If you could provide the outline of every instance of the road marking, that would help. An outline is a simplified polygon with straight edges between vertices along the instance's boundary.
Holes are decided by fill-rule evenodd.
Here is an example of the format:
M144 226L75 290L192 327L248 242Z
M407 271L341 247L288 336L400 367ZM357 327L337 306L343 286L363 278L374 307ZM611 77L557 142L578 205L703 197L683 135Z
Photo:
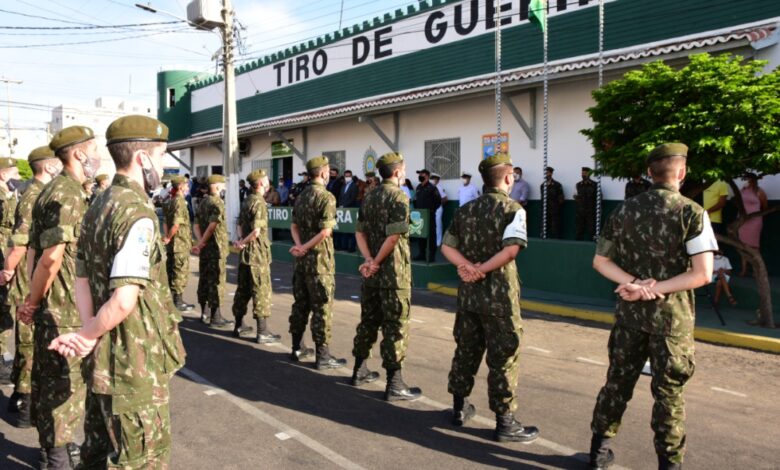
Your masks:
M223 393L224 391L225 390L217 389L209 389L204 391L204 394L208 396L212 396Z
M608 365L602 362L583 357L577 357L576 360L587 363L595 365L605 366Z
M532 346L527 346L526 348L530 350L531 350L547 354L551 353L551 351L545 349Z
M235 405L247 414L252 416L296 440L305 446L342 468L353 470L365 470L365 468L350 460L304 434L292 428L283 422L275 418L269 414L257 408L249 402L234 395L225 390L220 388L195 372L183 367L178 373L200 384L205 385L213 389L223 391L219 395Z
M747 395L742 393L722 388L718 387L711 387L711 390L736 396L741 397L746 399Z
M425 323L424 321L417 319L410 319L410 321L417 323Z
M278 432L280 433L275 434L275 437L280 440L283 441L287 440L293 437L287 433L283 432Z

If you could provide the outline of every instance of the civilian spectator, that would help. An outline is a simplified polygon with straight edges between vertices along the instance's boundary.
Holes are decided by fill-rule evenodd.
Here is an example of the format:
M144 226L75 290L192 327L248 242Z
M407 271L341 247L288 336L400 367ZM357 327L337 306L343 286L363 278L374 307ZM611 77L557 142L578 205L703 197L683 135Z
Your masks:
M281 205L287 205L288 201L289 194L289 190L287 187L286 182L284 178L280 178L278 185L278 190L280 197L280 201Z
M406 178L404 184L401 185L401 189L406 193L408 197L410 202L414 201L414 188L410 179Z
M521 167L514 167L514 183L510 192L510 198L520 203L525 208L528 203L528 199L530 191L530 186L522 177L523 173Z
M719 180L711 184L708 188L704 190L703 197L703 206L708 213L712 227L715 233L724 234L722 209L726 205L729 194L729 187L727 183Z
M349 170L344 171L344 183L337 199L338 207L345 208L354 208L359 207L358 199L359 189L358 185L353 180L353 173ZM337 249L343 249L349 252L355 252L356 248L356 242L354 234L348 233L337 233L334 242L337 242Z
M731 306L735 306L737 303L732 294L729 284L732 267L729 259L720 251L714 252L712 282L716 284L716 288L713 301L716 306L719 304L721 295L725 293L727 297L728 301Z
M471 184L472 175L467 173L462 173L461 177L463 185L459 190L459 206L461 207L471 201L476 199L480 196L480 192L475 185Z
M271 206L281 206L281 200L279 192L272 186L269 186L269 188L266 192L264 196L263 196L266 203Z
M746 177L746 183L740 192L746 213L750 214L762 211L768 209L768 202L766 193L758 185L758 177L754 174L748 174ZM760 241L763 224L763 217L754 217L747 220L739 229L739 238L745 244L756 249L760 249ZM743 256L741 261L742 265L739 276L746 276L748 272L748 260Z
M344 183L344 177L339 177L339 169L332 167L330 169L330 177L326 186L326 189L333 194L338 202ZM346 170L345 173L346 176Z
M438 189L441 200L441 204L436 210L435 214L436 222L436 246L440 248L443 234L442 226L443 211L448 199L446 191L440 183L440 175L434 173L431 176L431 183Z

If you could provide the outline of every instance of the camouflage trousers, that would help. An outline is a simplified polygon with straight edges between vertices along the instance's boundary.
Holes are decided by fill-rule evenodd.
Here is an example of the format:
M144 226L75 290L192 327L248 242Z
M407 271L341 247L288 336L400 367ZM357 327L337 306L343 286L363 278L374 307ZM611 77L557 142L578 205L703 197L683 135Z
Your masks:
M400 370L406 354L409 334L409 325L411 289L382 289L374 287L367 287L363 285L361 293L361 320L357 327L354 341L353 356L362 359L370 357L372 348L377 339L381 327L383 339L380 345L380 352L383 360L382 367L388 370Z
M227 277L227 262L226 258L201 255L199 259L199 280L197 290L198 303L201 305L207 305L213 308L219 307L223 300L224 293Z
M515 411L517 406L515 393L519 377L520 344L522 329L519 312L509 316L492 316L461 310L457 312L453 332L456 343L456 347L449 376L448 390L452 395L468 397L472 391L475 376L486 352L486 361L489 369L488 376L488 392L490 409L497 414L504 414Z
M182 252L176 253L168 251L167 256L166 266L170 289L173 294L182 294L186 286L190 274L189 267L190 256L188 252Z
M7 286L2 286L0 289L0 357L6 352L8 352L7 345L14 326L14 318L11 307L8 303L8 291Z
M303 334L311 315L311 332L313 341L318 345L328 345L331 338L331 331L333 300L335 291L335 279L333 275L306 275L295 271L293 278L293 289L294 301L289 319L289 331L293 336Z
M22 322L17 320L16 325L15 339L16 349L14 357L12 377L11 379L15 386L15 391L22 394L30 394L32 389L32 374L34 351L34 324L27 325Z
M676 337L666 337L647 333L616 325L611 332L608 346L610 362L606 383L599 393L593 415L591 429L594 434L610 437L617 435L622 417L645 362L649 356L652 372L651 390L655 401L652 412L651 426L655 434L654 442L657 454L675 463L682 463L685 451L685 417L683 393L684 386L694 373L694 341L692 335Z
M253 303L253 316L256 318L266 318L271 316L271 283L270 270L268 266L253 266L240 263L238 269L238 277L236 290L232 309L234 317L238 320L246 315L248 303L251 299Z
M46 448L61 447L70 442L74 442L84 414L84 406L86 391L86 386L82 368L82 360L76 357L66 358L47 348L52 340L61 334L76 332L80 328L66 328L40 324L36 324L34 330L34 359L32 369L32 385L31 392L32 414L38 431L40 446Z
M152 469L160 470L169 468L171 449L171 431L169 406L166 399L163 403L151 403L117 413L113 408L112 395L94 394L90 393L87 399L87 408L85 422L85 439L81 453L81 469L87 470L112 468L129 470Z

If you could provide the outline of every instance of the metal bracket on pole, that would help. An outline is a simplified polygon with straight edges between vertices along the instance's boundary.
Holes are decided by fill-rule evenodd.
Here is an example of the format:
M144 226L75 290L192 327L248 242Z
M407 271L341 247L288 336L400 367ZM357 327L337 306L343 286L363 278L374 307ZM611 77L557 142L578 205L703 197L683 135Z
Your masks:
M307 128L302 128L303 146L303 151L299 150L282 132L278 131L270 131L268 136L274 137L274 136L283 142L292 150L295 155L299 157L304 164L307 162L308 149Z
M185 171L191 172L191 166L187 164L175 155L170 151L167 151L168 154L178 162L182 166L187 170Z
M521 127L529 139L530 148L536 148L536 124L537 120L536 105L536 88L528 90L524 90L506 97L505 103L510 112ZM530 125L528 124L510 98L526 93L529 94L530 120L531 121Z
M378 126L372 116L359 116L358 119L359 122L368 124L372 129L385 143L394 153L399 151L399 112L393 112L394 138L392 141Z

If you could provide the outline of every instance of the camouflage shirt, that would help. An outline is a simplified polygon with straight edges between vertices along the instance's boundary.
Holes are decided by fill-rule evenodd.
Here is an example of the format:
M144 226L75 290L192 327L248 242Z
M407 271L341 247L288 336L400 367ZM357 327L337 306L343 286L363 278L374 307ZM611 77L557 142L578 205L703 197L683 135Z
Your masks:
M22 195L16 208L14 226L12 234L8 243L8 247L28 247L32 218L33 207L45 184L36 179L33 179ZM29 292L29 274L27 270L27 253L22 258L17 266L14 277L10 284L9 297L12 303L16 305L21 305L24 301Z
M649 191L628 199L610 215L597 246L597 254L609 258L628 273L641 279L653 278L658 281L666 280L685 272L691 267L691 257L699 253L718 250L707 213L699 205L683 196L673 186L656 184ZM631 328L658 335L671 336L687 335L693 332L695 316L694 311L694 293L690 290L668 294L664 300L628 302L618 299L616 311L616 323Z
M5 191L0 188L0 247L4 247L9 243L14 225L14 220L17 203L17 196L15 191ZM0 254L0 258L2 258L2 254Z
M74 289L76 249L83 217L87 207L87 197L80 182L66 170L44 187L34 205L32 215L32 227L30 233L30 247L36 250L36 264L44 250L60 244L66 244L61 267L35 316L36 324L76 328L81 326L81 321L75 305Z
M99 339L92 358L91 390L95 393L113 395L112 405L115 413L152 403L153 400L167 398L167 383L172 374L183 365L185 355L178 328L181 318L172 301L165 268L166 257L159 231L155 211L142 187L125 176L116 174L110 187L98 198L85 215L78 247L77 274L89 280L95 313L108 301L115 289L127 285L138 285L141 289L136 307L119 325Z
M226 215L224 201L217 195L210 195L202 199L196 215L196 223L198 223L203 234L211 223L216 222L217 224L216 228L201 252L201 256L205 255L219 258L220 257L226 258L228 255L228 236L226 224Z
M442 243L457 250L472 263L484 263L505 247L513 245L527 247L527 234L526 213L519 202L512 200L505 191L494 188L487 188L483 195L456 210L452 223L443 237ZM488 273L484 280L474 283L461 283L458 292L458 306L460 310L498 316L508 316L520 313L520 282L515 262L510 262L501 268Z
M247 265L262 266L270 265L271 261L270 244L268 237L268 212L266 203L263 197L256 193L251 193L244 199L239 216L239 223L241 227L243 237L245 237L255 229L259 229L259 233L256 239L246 245L241 252L240 257L240 262Z
M322 183L313 182L297 197L293 211L293 223L297 225L299 230L301 243L305 243L314 237L323 229L334 228L336 224L336 199L325 187ZM295 259L295 270L301 274L320 275L333 275L335 267L333 237L328 237L310 250L304 257Z
M358 220L356 230L365 234L368 240L368 245L372 256L376 256L385 240L390 235L400 234L400 237L391 254L385 259L376 275L363 281L365 286L390 289L411 289L411 266L409 242L409 222L410 214L408 197L396 184L385 179L377 189L366 194L358 213Z
M165 222L169 230L175 225L179 225L178 230L167 246L168 251L175 253L189 252L192 247L192 232L186 200L180 195L169 199L164 206L163 212Z

